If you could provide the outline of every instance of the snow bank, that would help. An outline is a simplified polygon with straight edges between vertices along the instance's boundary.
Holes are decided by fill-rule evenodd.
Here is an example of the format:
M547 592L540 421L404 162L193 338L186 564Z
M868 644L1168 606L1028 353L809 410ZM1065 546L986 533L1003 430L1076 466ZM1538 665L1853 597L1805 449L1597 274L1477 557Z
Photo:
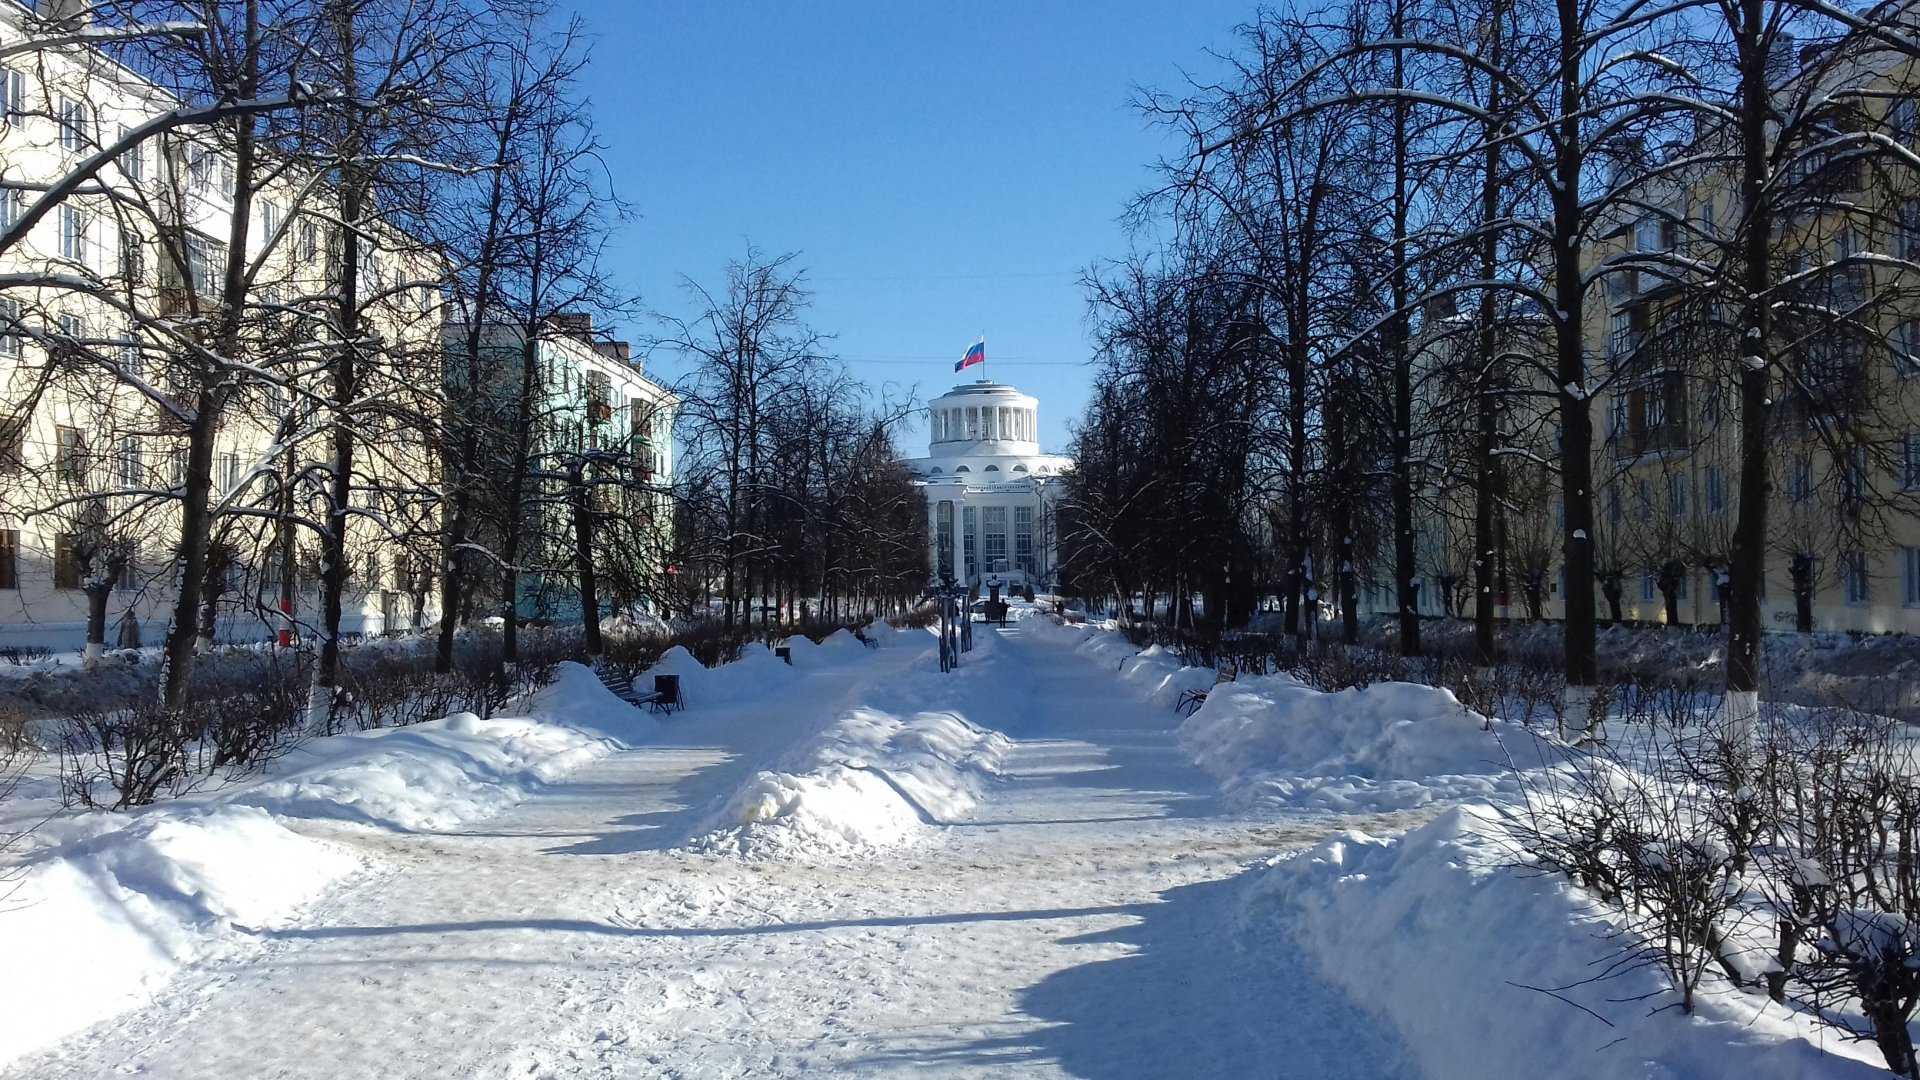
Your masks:
M1221 781L1231 800L1243 805L1309 806L1351 812L1407 809L1433 802L1517 792L1501 737L1531 738L1526 733L1468 710L1446 689L1406 683L1386 683L1331 693L1315 690L1286 675L1245 678L1213 686L1205 703L1179 728L1180 743L1204 769Z
M629 735L652 722L608 692L584 666L563 663L554 683L524 702L525 716L482 720L468 712L421 725L314 740L270 766L266 778L210 797L182 800L127 814L89 813L54 818L31 837L31 847L16 865L0 866L0 950L20 976L0 982L0 1062L118 1012L159 986L178 966L223 947L250 929L281 925L329 884L362 865L341 847L295 832L291 820L331 820L406 830L441 829L497 811L566 771L616 747L618 735Z
M1217 674L1208 668L1182 666L1174 653L1156 644L1140 650L1109 626L1097 628L1084 625L1069 625L1052 618L1038 617L1023 623L1023 630L1037 639L1067 645L1087 659L1112 667L1122 681L1134 686L1151 701L1172 708L1188 690L1206 690L1214 684Z
M999 773L1001 761L1011 742L1003 735L978 727L952 712L924 712L903 717L873 707L856 707L842 714L823 730L791 751L772 769L754 775L729 799L711 824L712 831L695 842L697 849L778 858L847 853L899 845L927 826L944 824L970 811L982 797L985 781Z
M149 813L132 819L114 819L125 826L74 840L29 863L16 887L0 890L0 955L6 955L13 976L0 983L0 1062L52 1041L134 1004L182 965L240 935L242 927L271 927L360 863L343 849L296 834L262 810L235 805Z
M521 800L537 787L617 747L607 736L624 723L628 734L646 729L652 722L608 691L587 667L567 662L559 667L555 682L524 702L525 716L482 719L468 712L405 728L372 731L308 743L274 768L279 777L225 796L225 801L258 807L286 817L342 820L408 831L438 830L497 812Z
M1586 1080L1722 1077L1755 1080L1885 1076L1868 1062L1871 1048L1825 1039L1798 1017L1754 994L1728 992L1700 996L1694 1016L1685 1016L1655 970L1635 966L1610 979L1586 983L1614 953L1600 911L1561 878L1524 872L1502 865L1508 848L1494 811L1483 805L1456 808L1396 841L1354 833L1272 861L1245 876L1239 927L1251 948L1277 934L1289 934L1333 982L1397 1031L1429 1080L1502 1076L1552 1076ZM1546 994L1514 983L1554 990L1605 1021Z
M738 660L709 669L682 646L673 646L646 673L677 674L688 708L697 710L704 706L726 705L762 695L792 683L799 676L799 669L782 661L764 644L755 643L744 646ZM797 649L795 663L801 663Z

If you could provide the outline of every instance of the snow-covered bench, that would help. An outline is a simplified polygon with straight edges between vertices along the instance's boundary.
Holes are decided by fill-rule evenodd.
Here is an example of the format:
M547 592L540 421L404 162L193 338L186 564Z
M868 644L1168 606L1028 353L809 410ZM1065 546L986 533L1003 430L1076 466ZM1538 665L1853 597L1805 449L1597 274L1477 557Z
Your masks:
M601 683L617 696L637 707L646 707L655 712L663 713L686 708L678 674L657 674L653 676L654 685L652 691L640 691L635 688L635 675L602 671L597 673Z

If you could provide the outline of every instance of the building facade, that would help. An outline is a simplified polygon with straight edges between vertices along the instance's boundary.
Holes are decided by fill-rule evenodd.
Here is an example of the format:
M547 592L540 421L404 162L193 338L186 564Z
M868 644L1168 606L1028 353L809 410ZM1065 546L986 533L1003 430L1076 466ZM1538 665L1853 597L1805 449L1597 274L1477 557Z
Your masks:
M1842 65L1786 80L1780 106L1805 118L1800 142L1785 148L1774 203L1767 473L1771 486L1761 616L1768 629L1920 634L1920 278L1920 179L1913 170L1821 143L1844 132L1864 132L1920 150L1920 74L1904 61L1885 71ZM1632 185L1583 250L1584 270L1593 283L1585 303L1593 433L1596 605L1601 618L1708 626L1722 622L1722 596L1739 508L1740 296L1718 268L1736 265L1740 231L1738 177L1714 165L1665 168ZM1560 551L1564 514L1557 478L1513 455L1496 530L1499 616L1562 618L1566 588ZM1420 609L1424 614L1472 613L1471 490L1428 491L1420 523ZM1554 409L1522 407L1502 428L1545 461L1558 452ZM1365 607L1392 612L1391 551L1377 553ZM1705 129L1690 152L1701 161L1725 162L1727 134ZM1534 401L1552 403L1551 361L1542 359L1530 377ZM1425 338L1441 342L1447 320L1427 318ZM1545 359L1552 345L1543 332L1535 349Z
M73 649L83 643L91 589L109 583L107 645L156 642L177 597L178 500L186 463L185 420L210 382L222 382L212 453L214 520L203 636L253 642L303 624L318 608L317 544L276 538L277 527L322 502L330 439L314 361L325 352L343 247L334 190L299 163L275 159L261 170L251 193L246 254L251 276L237 339L216 362L189 362L218 310L239 188L234 158L211 128L187 126L134 143L99 171L96 184L62 200L0 257L9 285L0 291L0 645ZM21 222L36 194L181 101L97 49L81 43L25 49L35 31L30 10L0 4L0 45L13 48L0 64L0 173L12 186L0 192L0 230ZM431 622L436 610L430 545L394 541L411 530L436 467L426 433L394 410L364 420L355 467L356 511L348 525L349 588L341 630L378 633ZM395 385L433 385L441 321L440 263L425 246L382 221L361 220L361 329L379 344ZM94 556L105 545L117 551L110 575Z
M1063 473L1071 468L1071 459L1043 452L1038 441L1037 400L1006 384L983 381L959 385L929 404L929 454L907 462L927 500L930 563L936 584L949 579L963 586L1052 587L1058 580L1057 502Z
M614 614L624 584L657 583L665 571L672 542L674 456L671 435L679 399L667 388L649 377L627 343L597 334L590 314L557 315L529 344L522 327L502 323L485 326L481 336L486 384L479 398L464 391L460 363L469 329L460 323L447 326L449 407L496 420L494 431L508 431L503 401L516 400L529 356L533 363L532 429L527 462L536 489L527 502L522 534L533 541L533 550L522 562L515 607L523 619L578 622L581 614L566 488L570 469L579 469L595 521L594 565L602 570L598 595L603 614ZM506 462L497 452L489 457L497 470ZM497 476L487 487L498 492L503 484Z

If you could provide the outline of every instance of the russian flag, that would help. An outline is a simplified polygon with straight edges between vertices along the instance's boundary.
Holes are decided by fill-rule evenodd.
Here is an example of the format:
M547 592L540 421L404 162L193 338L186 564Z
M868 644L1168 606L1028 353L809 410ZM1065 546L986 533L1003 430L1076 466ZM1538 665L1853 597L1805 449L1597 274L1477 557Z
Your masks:
M967 350L962 360L956 363L954 370L958 372L970 366L977 364L983 364L985 360L984 337Z

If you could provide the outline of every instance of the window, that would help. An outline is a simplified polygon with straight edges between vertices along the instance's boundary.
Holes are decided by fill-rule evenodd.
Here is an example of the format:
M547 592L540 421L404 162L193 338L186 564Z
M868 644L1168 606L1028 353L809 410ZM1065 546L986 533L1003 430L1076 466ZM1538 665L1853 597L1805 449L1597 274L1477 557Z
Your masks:
M219 455L216 476L222 492L230 492L239 486L241 475L241 465L239 455L234 452L224 452Z
M1908 490L1920 489L1920 433L1909 433L1903 439L1902 482L1903 489Z
M190 144L184 149L185 171L189 187L195 194L203 194L211 187L212 179L213 161L212 150L203 146Z
M261 239L263 244L271 243L275 234L279 229L284 219L284 215L279 205L271 200L262 199L260 204L261 220Z
M122 152L118 160L119 168L126 179L135 183L144 182L146 171L146 155L144 143L136 143ZM120 129L120 140L124 141L133 134L133 127L123 124Z
M26 78L24 72L10 68L0 68L0 118L10 125L23 119L27 113L26 94Z
M310 261L318 258L320 249L318 224L309 220L301 220L298 229L298 254L301 259Z
M1842 493L1846 502L1853 504L1862 501L1867 493L1867 463L1865 447L1857 446L1848 449L1837 464L1841 473Z
M63 204L60 208L60 241L59 252L62 258L85 263L87 251L89 224L86 213L72 204Z
M1007 508L1003 506L989 506L981 508L985 568L988 573L999 573L1007 570L1007 529L1008 523Z
M1662 218L1649 215L1638 220L1634 226L1633 241L1634 251L1660 251L1667 245L1663 243L1666 231Z
M1724 512L1726 508L1726 498L1724 475L1718 466L1709 466L1705 473L1705 491L1707 512L1716 514Z
M188 469L189 455L187 448L181 447L173 450L170 454L170 466L169 473L171 486L180 487L185 484Z
M999 472L1000 470L997 465L990 464L985 466L983 470L985 472Z
M85 479L85 445L83 435L78 428L63 425L56 427L56 454L55 459L56 471L62 480L78 483Z
M382 569L380 557L377 552L370 552L365 556L364 565L365 579L364 583L368 592L379 588L382 582Z
M1641 578L1640 598L1642 602L1653 602L1658 595L1658 586L1656 576L1653 571L1651 569L1643 571Z
M1912 261L1920 258L1920 200L1908 199L1901 203L1898 216L1898 244L1897 251L1901 258Z
M1901 97L1892 105L1887 115L1888 135L1897 142L1910 143L1920 132L1920 108L1913 97Z
M1610 399L1609 418L1609 435L1618 438L1626 438L1630 433L1630 398L1624 394L1616 394Z
M71 153L79 153L88 148L88 108L85 102L62 95L57 98L56 116L59 127L60 148Z
M1858 304L1863 298L1868 286L1868 267L1860 264L1836 266L1832 283L1831 294L1838 303ZM1861 255L1863 246L1859 233L1850 228L1845 228L1836 237L1833 255L1834 261L1842 264ZM1904 222L1906 210L1903 205L1902 216ZM1902 247L1906 247L1906 240L1903 234Z
M952 573L954 550L954 503L948 500L939 502L936 506L935 542L936 546L936 565L934 569L936 577L943 577ZM932 471L937 474L940 470L936 468Z
M977 440L981 438L980 415L980 409L976 407L968 407L966 411L966 437L970 440Z
M1617 490L1609 489L1607 493L1606 508L1607 517L1610 524L1619 524L1622 519L1622 504Z
M18 299L0 298L0 355L15 357L21 356L23 338L19 326L21 308Z
M1688 499L1688 478L1683 474L1673 474L1668 476L1668 514L1673 517L1682 517L1687 513Z
M25 211L26 192L19 188L7 188L0 191L0 228L10 228L19 222Z
M1666 404L1665 395L1656 390L1645 395L1644 406L1645 427L1649 430L1659 429L1666 423Z
M236 192L236 179L234 167L231 162L221 158L218 164L218 171L221 191L224 196L229 199L233 198Z
M962 508L963 551L964 572L969 580L978 574L977 563L979 546L978 535L978 510L970 506ZM965 470L966 466L962 466L955 472Z
M1033 508L1029 506L1016 506L1014 510L1014 520L1015 542L1014 555L1016 568L1030 575L1034 572L1033 527Z
M1811 455L1802 452L1794 458L1789 467L1789 474L1787 487L1789 496L1793 501L1803 501L1811 495L1812 486L1811 467Z
M1901 324L1896 329L1891 342L1894 372L1903 379L1920 372L1920 320L1913 320Z
M1867 603L1869 598L1869 585L1866 559L1864 552L1858 551L1844 552L1841 556L1845 593L1845 602L1850 605L1861 605Z
M138 436L128 435L121 438L116 456L117 477L120 484L126 487L138 487L145 485L145 472L142 445Z
M81 588L79 561L76 554L76 537L70 534L60 534L55 537L54 583L56 589L71 590Z
M136 231L123 225L119 231L118 257L119 265L119 276L130 282L137 282L145 277L145 251L143 239Z
M1904 604L1909 607L1920 607L1920 547L1901 547ZM0 545L5 544L4 536L0 534ZM0 566L0 574L5 574L5 568Z
M0 588L19 588L18 569L19 535L17 530L9 529L0 529Z

